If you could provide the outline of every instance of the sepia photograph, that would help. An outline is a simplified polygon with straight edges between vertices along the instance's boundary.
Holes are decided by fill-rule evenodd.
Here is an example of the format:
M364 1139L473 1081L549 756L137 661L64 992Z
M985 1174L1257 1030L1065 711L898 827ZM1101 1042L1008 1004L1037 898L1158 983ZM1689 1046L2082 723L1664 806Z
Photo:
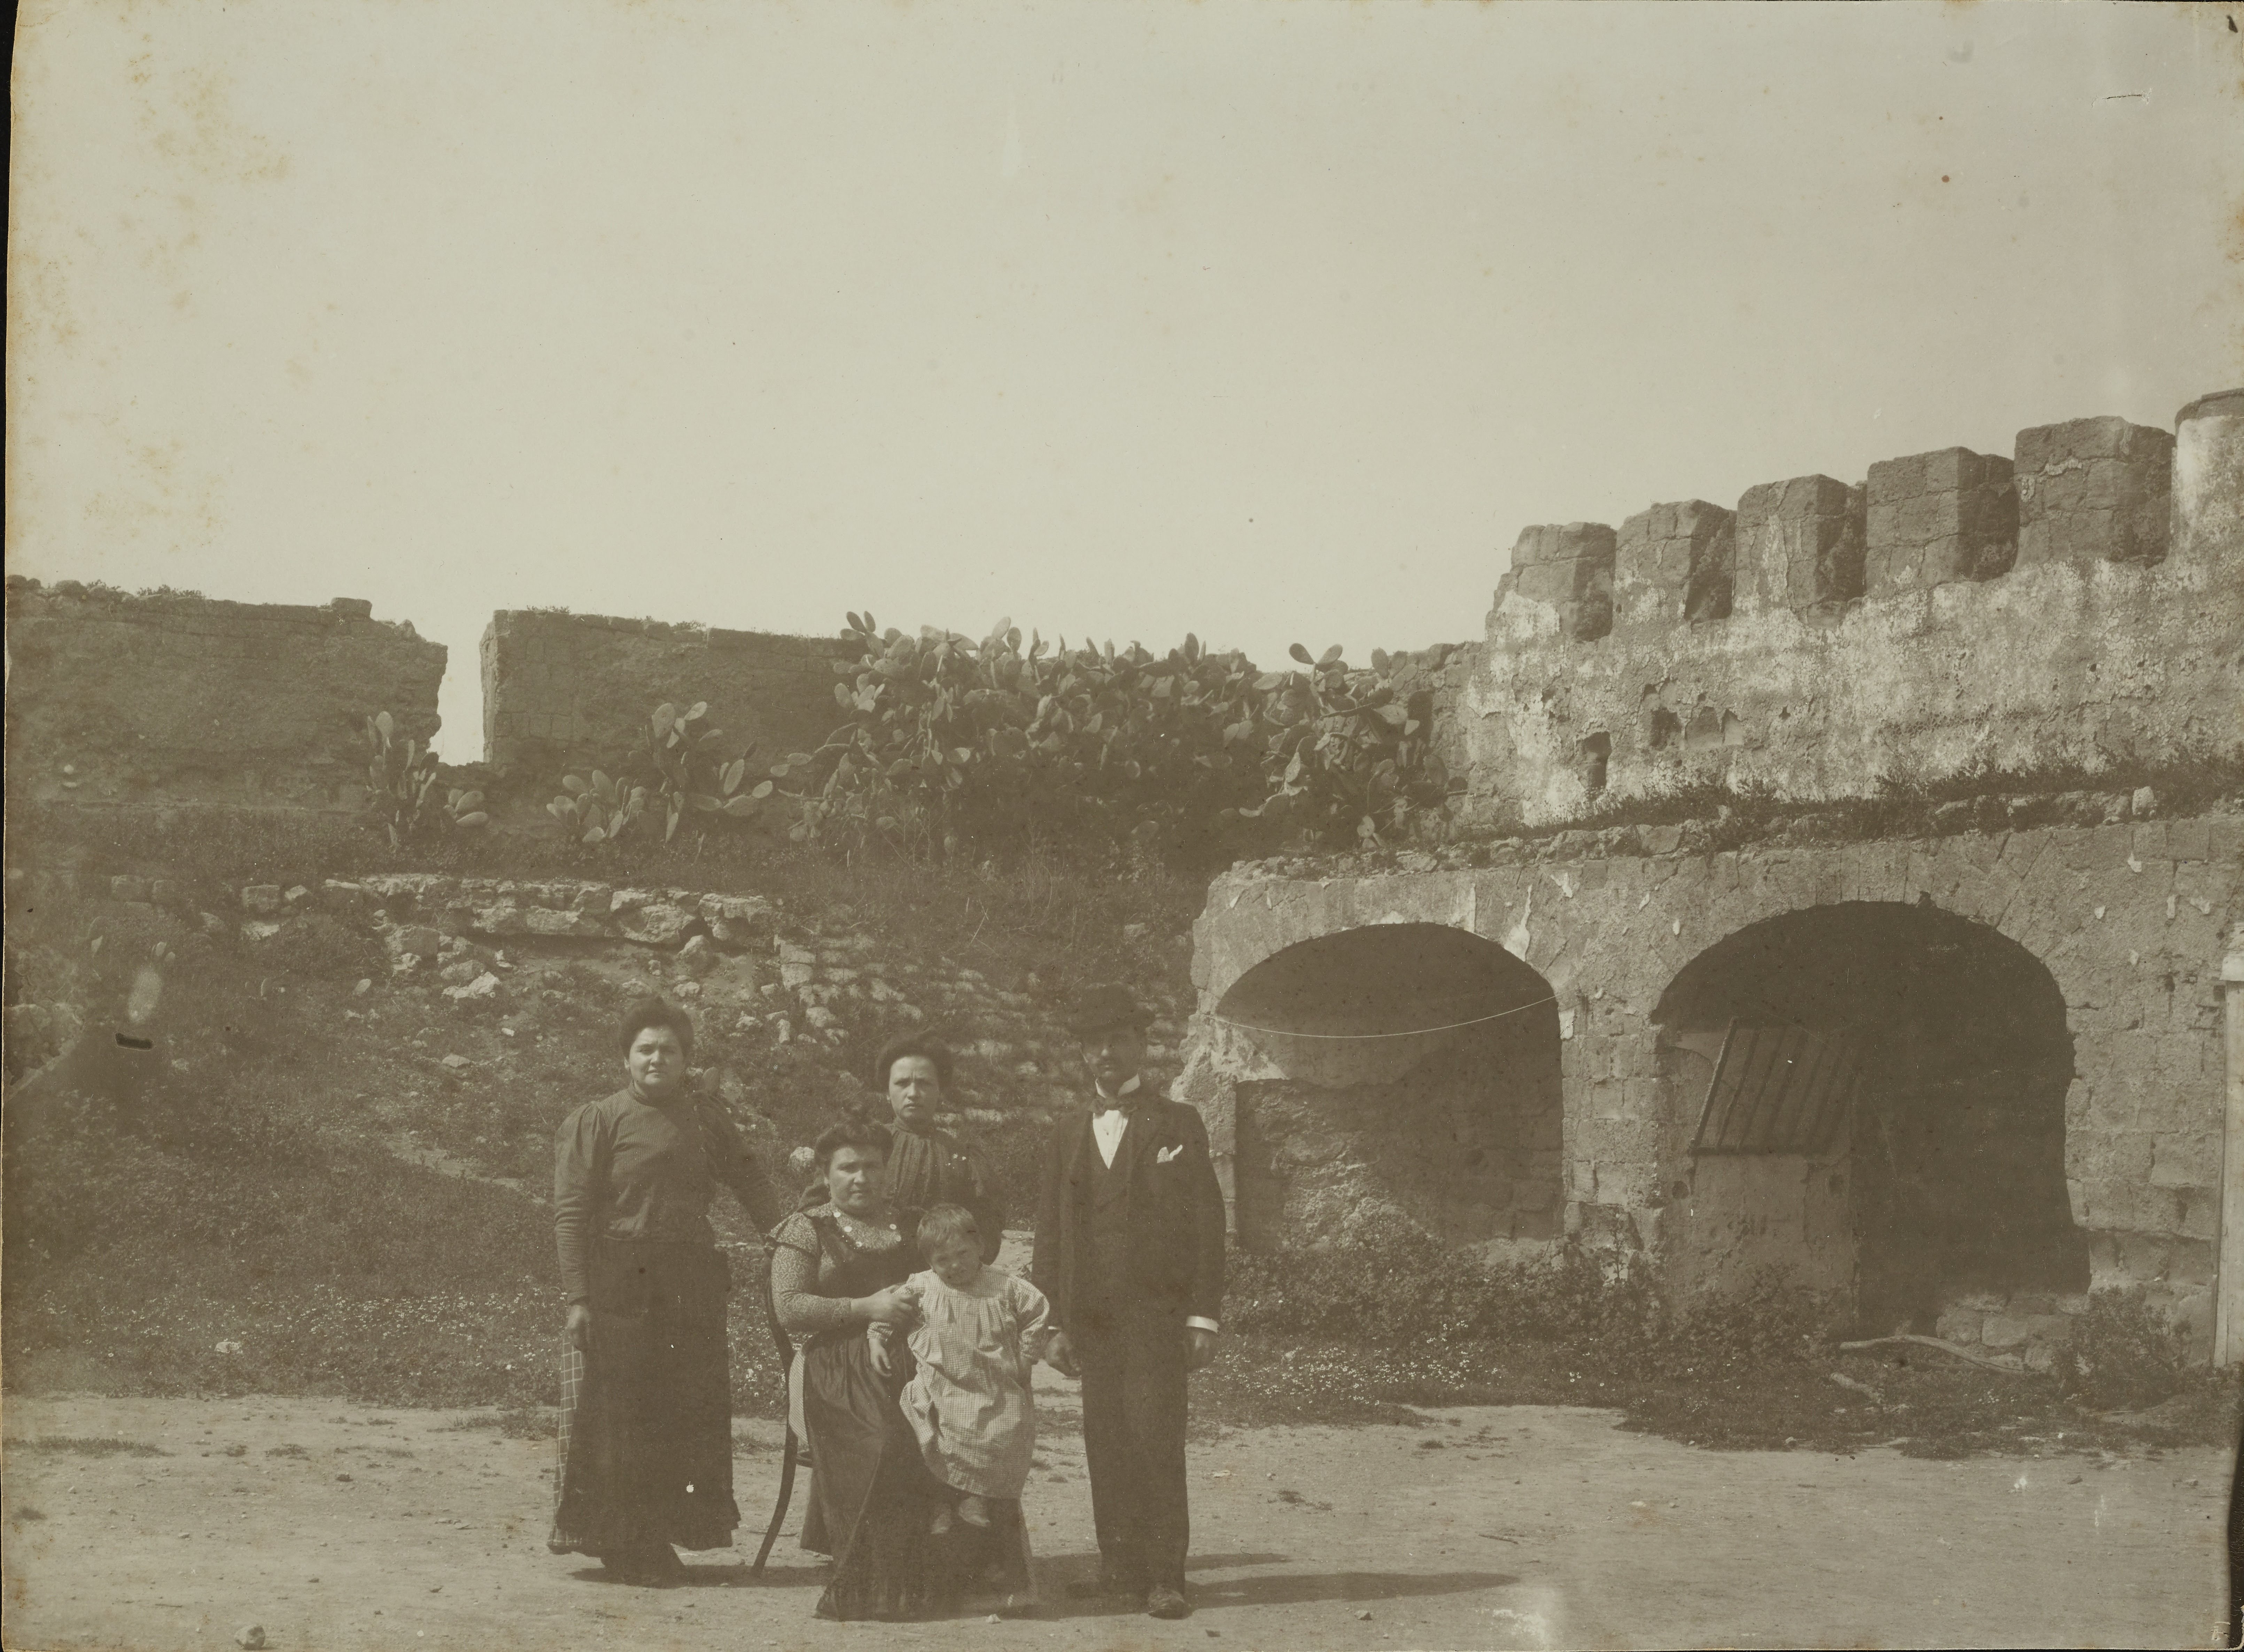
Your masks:
M1468 0L25 0L13 25L7 286L4 1092L0 1092L0 1642L25 1652L738 1652L738 1649L1311 1652L2244 1646L2244 4Z

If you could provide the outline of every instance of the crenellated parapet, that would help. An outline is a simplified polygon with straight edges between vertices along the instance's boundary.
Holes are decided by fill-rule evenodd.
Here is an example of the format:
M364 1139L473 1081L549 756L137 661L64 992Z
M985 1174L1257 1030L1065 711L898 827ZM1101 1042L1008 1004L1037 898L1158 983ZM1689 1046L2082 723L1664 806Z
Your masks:
M2244 745L2235 686L2244 664L2244 390L2191 403L2171 433L2106 416L2022 430L2010 457L1954 447L1878 462L1858 485L1819 474L1755 485L1730 510L1700 499L1653 505L1619 525L1578 523L1522 531L1457 713L1476 809L1538 823L1571 817L1597 802L1716 782L1808 801L1870 793L1884 777L1920 782L1977 770L2085 769L2230 756Z

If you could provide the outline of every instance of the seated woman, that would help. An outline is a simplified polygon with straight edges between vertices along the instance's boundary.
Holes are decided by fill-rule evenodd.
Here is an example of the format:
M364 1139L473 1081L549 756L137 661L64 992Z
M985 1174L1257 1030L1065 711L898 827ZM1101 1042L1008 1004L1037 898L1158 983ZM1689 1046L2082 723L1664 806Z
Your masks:
M991 1567L1013 1610L1033 1604L1030 1547L1019 1502L1032 1462L1036 1438L1031 1369L1044 1349L1050 1303L1031 1283L983 1263L974 1217L960 1206L937 1205L919 1220L916 1236L928 1269L913 1275L904 1287L922 1318L904 1340L916 1367L899 1399L930 1474L956 1497L955 1508L937 1511L932 1531L948 1537L959 1567ZM888 1376L896 1357L893 1326L875 1323L866 1332L875 1371Z
M886 1377L875 1369L865 1332L871 1324L909 1329L916 1316L901 1286L916 1267L916 1255L900 1230L885 1188L890 1130L869 1119L852 1118L828 1129L815 1145L828 1202L787 1216L773 1232L772 1297L781 1323L803 1343L803 1422L814 1467L801 1545L832 1555L835 1568L816 1609L821 1617L845 1620L922 1618L946 1610L957 1598L953 1574L929 1534L950 1495L926 1470L916 1435L900 1410L896 1394L912 1364L906 1351Z

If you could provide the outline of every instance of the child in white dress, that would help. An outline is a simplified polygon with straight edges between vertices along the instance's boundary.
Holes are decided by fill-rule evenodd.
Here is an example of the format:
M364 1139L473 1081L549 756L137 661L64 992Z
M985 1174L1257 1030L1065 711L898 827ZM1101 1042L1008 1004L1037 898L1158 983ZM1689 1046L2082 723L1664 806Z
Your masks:
M978 1528L990 1525L990 1499L1018 1500L1026 1482L1034 1448L1034 1412L1029 1381L1048 1334L1049 1303L1033 1284L982 1261L981 1238L973 1215L957 1205L935 1205L916 1229L919 1249L930 1267L910 1276L903 1288L915 1299L922 1317L905 1337L917 1365L899 1397L902 1409L919 1440L925 1464L937 1480L958 1493L955 1519ZM873 1364L884 1376L892 1369L886 1324L868 1327ZM953 1509L937 1513L933 1527L937 1534L951 1529Z

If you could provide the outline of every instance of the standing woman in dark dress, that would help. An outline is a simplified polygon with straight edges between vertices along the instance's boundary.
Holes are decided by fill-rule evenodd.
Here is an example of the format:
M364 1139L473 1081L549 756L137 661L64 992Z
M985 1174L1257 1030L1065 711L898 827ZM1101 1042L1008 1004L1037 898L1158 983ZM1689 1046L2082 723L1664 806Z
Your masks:
M832 1555L835 1568L816 1609L821 1617L847 1620L920 1618L943 1610L954 1593L938 1547L929 1540L935 1513L950 1500L930 1474L896 1397L913 1366L899 1337L890 1373L883 1377L873 1366L865 1330L873 1323L906 1329L916 1317L900 1286L920 1264L888 1197L886 1168L892 1136L886 1125L854 1117L827 1130L815 1146L828 1201L790 1215L773 1232L773 1303L782 1325L803 1343L803 1418L814 1466L811 1504L804 1522L802 1547Z
M891 1042L878 1056L876 1074L894 1117L895 1134L887 1167L887 1193L907 1232L915 1231L919 1217L936 1205L950 1204L965 1209L976 1218L985 1263L995 1262L1003 1239L1003 1208L994 1179L980 1153L935 1123L952 1080L952 1055L943 1044L915 1035Z
M686 1012L657 999L632 1005L618 1027L626 1087L572 1111L557 1134L556 1232L567 1309L559 1474L550 1550L591 1554L627 1582L673 1582L684 1571L673 1546L698 1550L730 1547L739 1515L732 1493L731 1412L726 1324L730 1275L705 1215L718 1181L731 1188L760 1231L777 1215L776 1203L763 1175L720 1106L693 1094L687 1067L693 1031Z

